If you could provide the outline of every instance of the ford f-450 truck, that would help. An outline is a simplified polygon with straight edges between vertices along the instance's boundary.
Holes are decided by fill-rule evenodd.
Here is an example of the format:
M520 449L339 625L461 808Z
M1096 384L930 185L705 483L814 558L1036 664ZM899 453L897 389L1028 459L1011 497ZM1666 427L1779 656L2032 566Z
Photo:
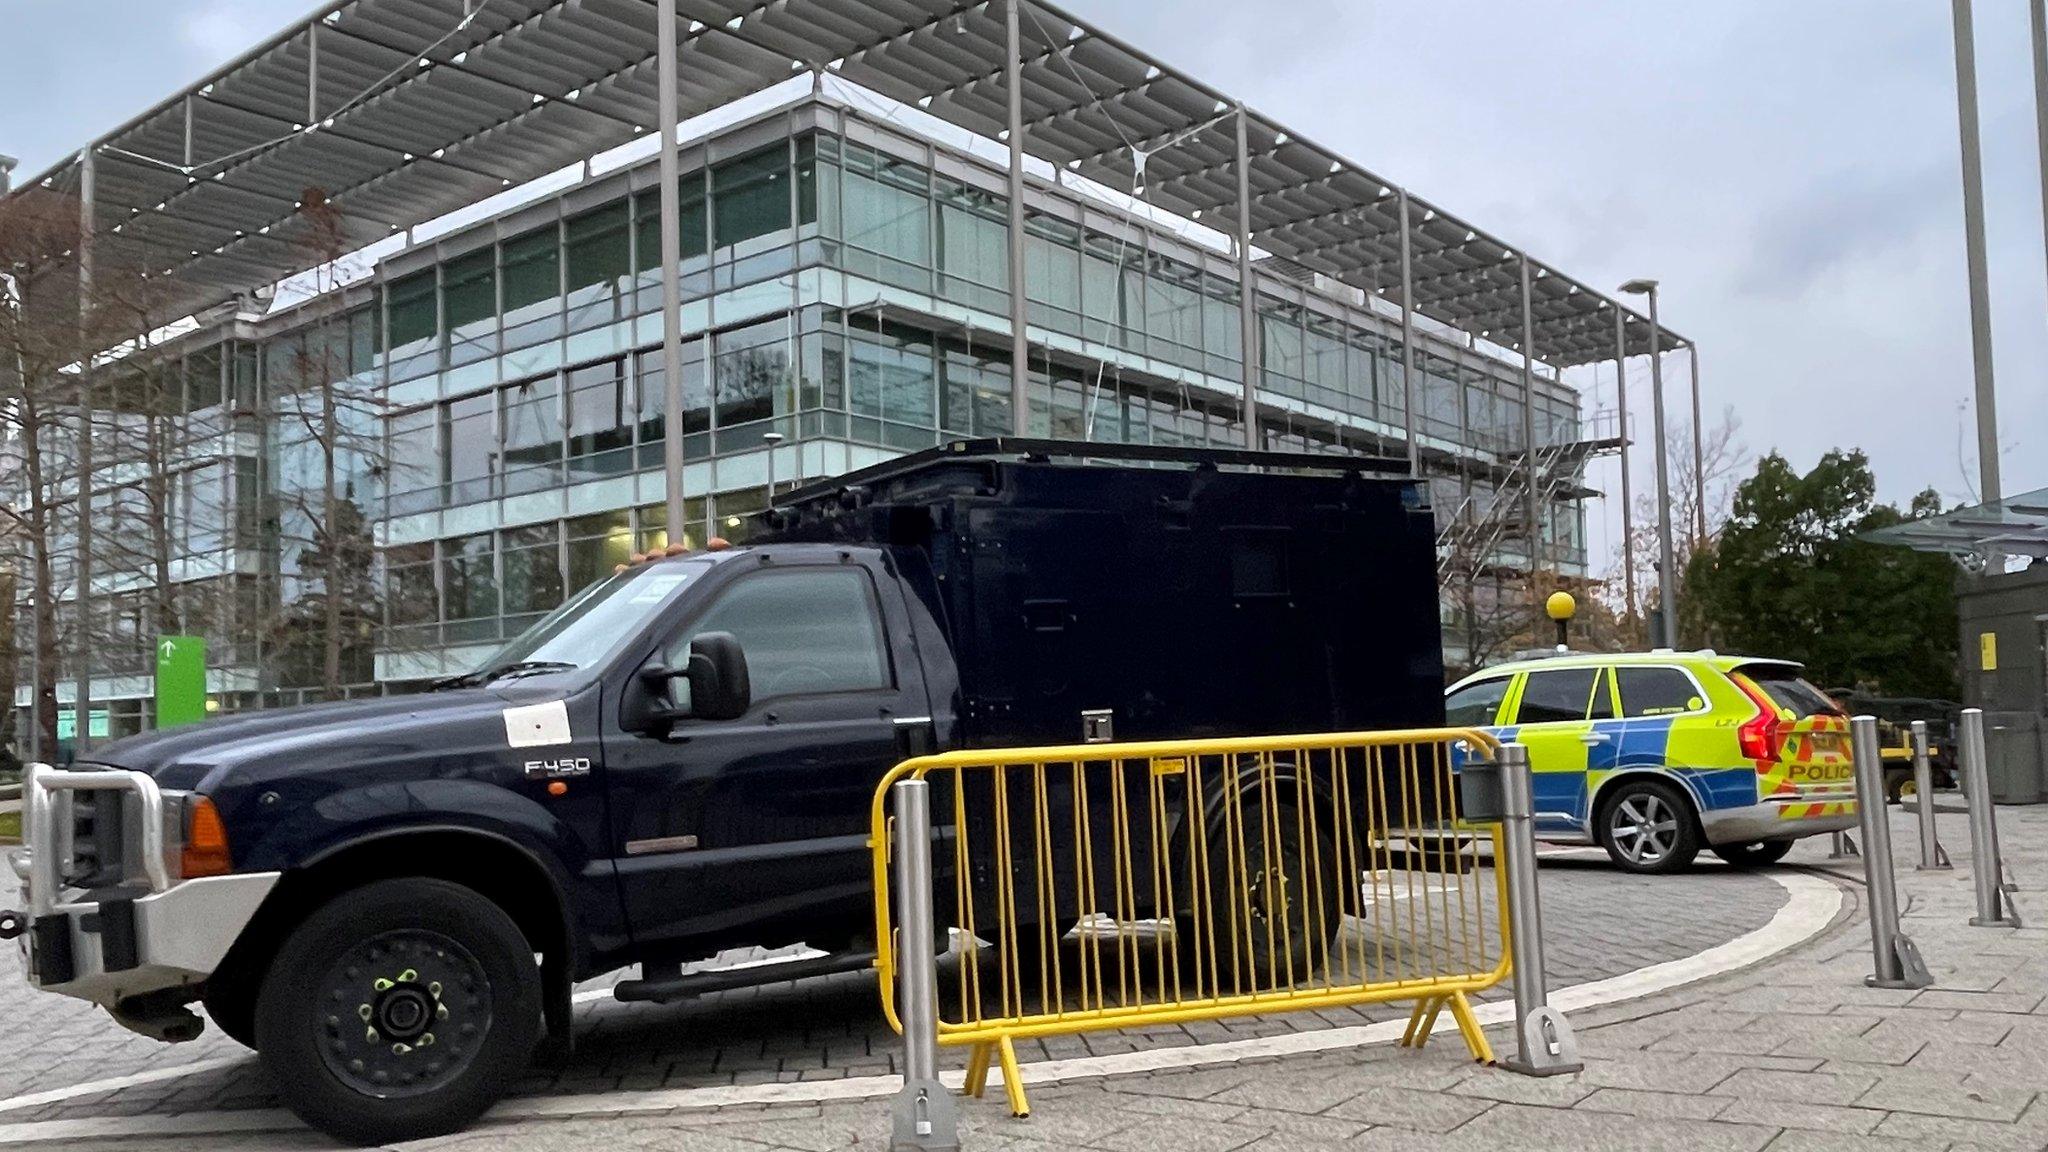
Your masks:
M749 544L645 557L579 593L479 667L424 693L235 715L110 743L67 772L35 766L25 786L24 908L0 916L0 936L17 938L32 984L103 1005L122 1025L170 1042L199 1034L195 1002L224 1033L257 1050L284 1102L317 1128L371 1143L453 1131L482 1113L542 1047L567 1049L573 984L635 964L620 999L659 1000L872 963L869 805L879 779L905 756L959 748L1430 726L1443 718L1433 525L1425 487L1379 459L983 440L931 450L778 497ZM826 954L788 966L684 974L681 966L728 948L799 943Z

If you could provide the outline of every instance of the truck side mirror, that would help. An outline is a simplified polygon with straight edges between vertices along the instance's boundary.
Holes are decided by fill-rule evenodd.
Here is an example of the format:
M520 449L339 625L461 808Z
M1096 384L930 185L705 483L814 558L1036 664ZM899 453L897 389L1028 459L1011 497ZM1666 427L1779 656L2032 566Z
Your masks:
M741 645L731 633L713 632L697 636L691 640L687 664L681 675L689 687L688 716L709 720L725 720L737 718L746 712L751 702L750 682L747 663Z

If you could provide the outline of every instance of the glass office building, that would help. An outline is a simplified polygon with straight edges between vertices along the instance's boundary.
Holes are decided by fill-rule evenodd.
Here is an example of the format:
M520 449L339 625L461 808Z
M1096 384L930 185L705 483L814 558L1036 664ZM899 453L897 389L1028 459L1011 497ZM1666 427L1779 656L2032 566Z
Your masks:
M347 642L342 675L353 693L400 692L465 667L637 550L663 545L664 440L683 436L690 535L743 538L769 492L956 438L1012 431L1005 169L981 155L817 91L687 144L682 151L683 369L679 382L662 373L657 168L651 160L607 172L381 257L367 276L266 316L227 307L148 355L167 405L108 418L175 428L168 482L171 566L103 564L96 625L116 639L95 662L93 696L114 736L147 725L151 639L172 627L209 637L210 687L221 710L274 706L316 696L322 670L298 641L327 580L329 548L348 551L353 594L376 623ZM1080 441L1243 446L1239 263L1221 235L1063 181L1032 178L1026 202L1030 434ZM1413 388L1404 381L1401 316L1383 301L1274 258L1256 265L1260 442L1273 449L1405 455L1412 425L1441 516L1482 503L1527 452L1601 444L1577 393L1544 368L1527 387L1521 359L1441 325L1416 326ZM1537 544L1544 572L1584 575L1583 489L1573 482L1544 491ZM1530 567L1526 533L1489 542L1488 571ZM682 388L683 427L665 426L666 388Z

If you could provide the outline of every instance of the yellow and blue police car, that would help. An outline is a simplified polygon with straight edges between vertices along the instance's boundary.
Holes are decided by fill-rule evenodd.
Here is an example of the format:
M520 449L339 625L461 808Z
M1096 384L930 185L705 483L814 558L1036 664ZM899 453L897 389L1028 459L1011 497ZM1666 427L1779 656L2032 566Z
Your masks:
M1492 666L1453 684L1446 694L1447 721L1454 726L1484 728L1529 748L1537 835L1544 840L1599 844L1622 869L1661 874L1688 867L1703 847L1735 866L1759 866L1781 860L1796 839L1850 828L1857 817L1847 718L1830 698L1801 677L1798 663L1700 652L1657 651L1627 654L1562 654Z

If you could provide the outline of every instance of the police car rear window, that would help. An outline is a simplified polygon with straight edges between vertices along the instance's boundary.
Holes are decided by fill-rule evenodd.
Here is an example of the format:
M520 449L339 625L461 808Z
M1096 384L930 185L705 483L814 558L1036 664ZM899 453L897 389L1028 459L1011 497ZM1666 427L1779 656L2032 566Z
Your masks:
M1751 681L1782 709L1790 709L1799 720L1819 715L1841 715L1841 708L1823 692L1788 668L1770 665L1742 667L1739 672Z
M1631 718L1651 717L1680 714L1693 710L1699 697L1699 691L1690 677L1680 669L1668 667L1623 667L1615 668L1616 683L1619 690L1623 716Z

